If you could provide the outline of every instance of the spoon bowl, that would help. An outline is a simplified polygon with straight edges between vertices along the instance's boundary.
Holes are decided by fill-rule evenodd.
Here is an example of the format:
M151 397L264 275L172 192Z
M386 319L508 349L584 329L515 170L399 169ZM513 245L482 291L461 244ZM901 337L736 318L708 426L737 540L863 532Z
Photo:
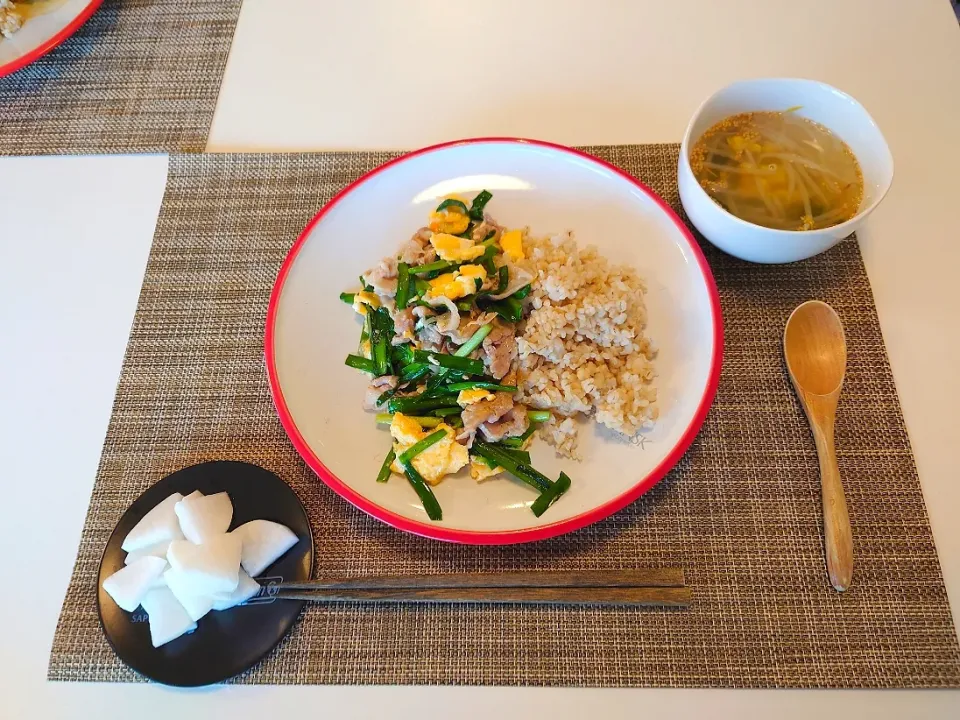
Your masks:
M840 390L844 376L847 356L845 338L840 318L830 306L820 301L809 301L796 308L787 321L784 336L784 352L789 371L794 383L809 393L824 396Z
M809 301L798 306L787 321L783 338L785 360L792 383L808 419L815 442L820 462L825 551L828 573L832 586L839 591L847 590L852 580L853 566L852 532L843 488L836 459L834 429L837 406L846 368L846 344L842 324L834 309L821 301Z

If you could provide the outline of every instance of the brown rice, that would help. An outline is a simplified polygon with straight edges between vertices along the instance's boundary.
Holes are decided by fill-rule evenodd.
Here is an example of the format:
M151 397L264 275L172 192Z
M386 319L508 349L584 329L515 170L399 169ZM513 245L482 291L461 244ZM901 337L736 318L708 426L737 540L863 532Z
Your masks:
M530 295L532 310L518 339L521 401L539 409L550 409L560 416L542 427L540 435L563 455L576 458L577 427L573 419L577 415L592 416L601 424L629 437L653 424L658 414L653 361L656 351L644 333L647 319L644 297L646 287L631 267L611 265L592 245L580 250L570 232L546 238L524 237L525 260L518 263L537 277Z

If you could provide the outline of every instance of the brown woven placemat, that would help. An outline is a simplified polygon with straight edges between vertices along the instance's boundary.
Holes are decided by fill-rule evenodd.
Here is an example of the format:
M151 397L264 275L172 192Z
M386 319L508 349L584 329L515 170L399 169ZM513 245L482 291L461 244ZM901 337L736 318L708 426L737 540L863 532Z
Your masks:
M242 0L107 0L77 32L57 48L25 68L0 79L0 155L24 155L137 152L200 152L204 150Z
M346 575L577 568L683 566L697 598L685 611L458 606L382 607L343 604L311 607L279 649L235 682L258 683L393 683L618 686L837 687L939 687L960 685L960 653L918 482L858 245L850 240L814 260L788 266L758 266L736 261L703 244L719 284L726 325L726 357L717 401L696 442L671 474L644 498L605 521L561 538L525 546L477 547L449 545L399 533L353 508L320 483L297 457L275 416L267 386L261 345L268 294L283 257L306 222L344 184L392 155L366 154L175 156L75 568L56 633L48 672L51 679L135 681L141 678L121 664L103 638L94 608L96 566L110 531L132 499L167 472L207 459L233 459L254 462L279 473L306 503L315 533L317 572ZM838 309L847 330L849 365L837 429L839 456L855 532L856 572L852 590L840 596L827 583L821 543L818 467L806 423L785 376L780 351L782 327L793 307L808 298L822 298ZM676 145L589 148L647 182L676 208Z

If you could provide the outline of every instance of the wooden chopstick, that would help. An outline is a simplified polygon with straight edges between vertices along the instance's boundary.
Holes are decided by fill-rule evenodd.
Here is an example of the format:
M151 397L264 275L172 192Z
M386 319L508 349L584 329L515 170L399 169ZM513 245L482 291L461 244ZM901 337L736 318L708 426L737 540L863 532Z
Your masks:
M473 603L494 604L513 603L526 604L632 606L653 606L686 607L691 603L692 595L689 588L683 587L511 587L501 588L479 587L460 587L456 588L386 588L375 590L339 589L306 591L284 590L278 592L275 598L316 602L423 603Z
M683 587L685 583L683 570L679 568L661 568L657 569L606 570L596 571L560 571L440 574L436 575L361 577L353 578L321 578L309 581L280 583L276 588L281 591L294 590L362 590L452 588L569 588L588 587L592 588L645 587Z
M302 582L281 583L272 590L275 598L318 602L363 602L386 603L421 602L432 603L496 603L643 606L688 606L692 597L690 589L685 587L683 570L676 568L603 571L579 571L472 573L414 576L392 576L349 578L325 578Z

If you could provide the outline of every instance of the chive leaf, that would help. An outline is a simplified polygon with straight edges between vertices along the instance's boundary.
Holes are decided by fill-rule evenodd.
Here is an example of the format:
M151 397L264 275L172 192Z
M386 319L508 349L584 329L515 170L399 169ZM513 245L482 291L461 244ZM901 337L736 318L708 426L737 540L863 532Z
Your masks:
M546 490L535 500L531 506L532 511L536 517L540 517L552 504L570 488L571 484L571 480L565 473L561 472L559 478L550 488Z
M478 222L483 220L483 215L485 206L493 196L490 192L484 189L474 197L469 212L470 218Z
M442 201L437 207L435 211L439 213L452 207L457 208L462 214L466 215L470 212L465 203L456 199L450 198Z
M442 520L442 510L432 491L426 481L418 471L409 463L401 463L409 482L413 487L421 501L427 514L429 519L436 521Z
M376 478L376 482L381 483L387 482L391 473L391 465L396 457L393 447L391 447L384 460L380 470Z

